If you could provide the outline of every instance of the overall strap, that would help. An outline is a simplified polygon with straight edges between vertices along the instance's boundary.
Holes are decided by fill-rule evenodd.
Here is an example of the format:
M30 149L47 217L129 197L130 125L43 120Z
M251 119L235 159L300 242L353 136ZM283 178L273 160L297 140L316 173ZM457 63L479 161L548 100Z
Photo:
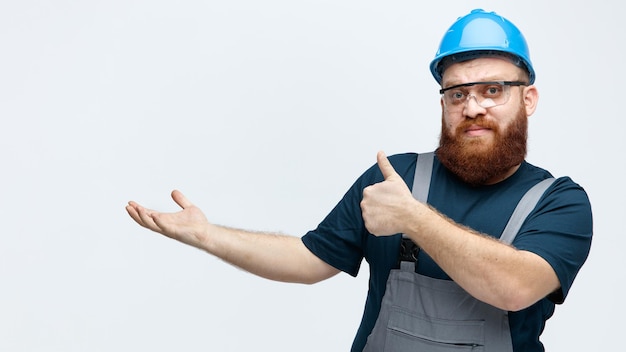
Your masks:
M434 152L429 152L427 153L419 154L417 158L415 174L413 182L412 193L414 198L424 203L428 202L427 201L429 190L432 173L434 154Z
M516 207L500 237L500 241L508 244L512 243L522 225L526 218L535 207L542 196L547 189L555 180L554 178L548 178L538 183L528 190L519 202Z
M434 156L434 152L430 152L426 153L418 154L412 189L412 194L414 198L426 204L427 201L432 173ZM421 248L418 246L403 233L397 265L397 267L402 268L405 270L416 270L417 262L417 257Z
M500 241L508 244L512 243L522 225L526 218L534 208L546 190L556 180L553 178L548 178L540 182L527 191L517 205L500 237ZM423 153L418 155L416 165L415 174L413 182L412 193L415 198L420 201L426 203L428 197L433 166L434 152Z

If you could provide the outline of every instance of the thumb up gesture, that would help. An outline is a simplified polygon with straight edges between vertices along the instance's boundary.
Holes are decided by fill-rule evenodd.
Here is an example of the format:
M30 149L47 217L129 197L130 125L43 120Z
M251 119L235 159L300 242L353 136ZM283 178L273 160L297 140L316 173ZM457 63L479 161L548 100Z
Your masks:
M416 205L419 206L419 202L413 198L411 192L403 179L395 170L384 153L381 150L377 155L377 162L384 178L382 182L366 187L363 191L363 197L361 203L362 216L366 227L369 232L377 236L387 236L406 232L409 230L411 215L414 214Z

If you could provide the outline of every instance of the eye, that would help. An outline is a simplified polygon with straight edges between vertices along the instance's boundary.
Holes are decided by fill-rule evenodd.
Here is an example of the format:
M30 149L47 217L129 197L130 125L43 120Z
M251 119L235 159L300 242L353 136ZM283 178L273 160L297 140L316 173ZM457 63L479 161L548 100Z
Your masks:
M456 103L463 102L465 98L465 93L459 90L452 90L454 91L449 91L448 94L449 100L454 103Z
M483 96L486 97L492 98L497 97L501 95L503 91L503 87L500 85L489 85L488 87L487 85L483 91Z

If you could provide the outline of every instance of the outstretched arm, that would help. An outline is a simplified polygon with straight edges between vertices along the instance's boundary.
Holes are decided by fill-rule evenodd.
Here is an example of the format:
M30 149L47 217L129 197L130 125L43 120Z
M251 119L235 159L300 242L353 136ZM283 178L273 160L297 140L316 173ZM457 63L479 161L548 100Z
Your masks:
M363 193L363 199L361 204L364 221L369 232L378 236L391 235L398 233L405 233L416 243L457 283L476 298L504 310L515 311L528 307L560 287L559 281L552 267L541 257L533 253L517 249L455 223L428 206L414 199L407 185L395 171L384 154L379 151L378 164L384 176L384 181L366 188Z
M210 223L200 209L194 205L180 192L175 190L172 194L172 199L183 209L175 213L164 213L145 208L132 200L126 207L127 212L139 225L191 246L198 248L216 256L242 269L262 277L278 281L302 283L311 284L334 276L340 271L326 263L309 251L299 238L285 235L247 231L220 226Z

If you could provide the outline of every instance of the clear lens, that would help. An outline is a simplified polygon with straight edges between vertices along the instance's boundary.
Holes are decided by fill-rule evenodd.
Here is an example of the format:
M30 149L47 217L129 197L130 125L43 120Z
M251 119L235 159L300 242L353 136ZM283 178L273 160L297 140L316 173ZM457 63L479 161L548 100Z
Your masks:
M467 101L471 98L474 98L477 104L484 108L489 108L505 104L509 101L511 86L527 85L523 82L501 81L495 82L477 82L461 84L439 90L442 95L445 105L450 109L462 109Z

